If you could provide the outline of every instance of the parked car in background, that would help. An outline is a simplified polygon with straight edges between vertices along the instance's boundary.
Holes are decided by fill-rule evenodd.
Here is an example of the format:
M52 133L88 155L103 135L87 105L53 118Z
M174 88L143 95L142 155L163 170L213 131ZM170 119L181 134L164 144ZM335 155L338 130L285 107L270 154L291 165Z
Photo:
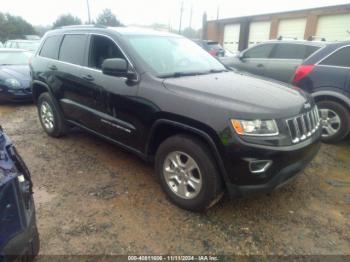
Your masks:
M24 162L0 126L0 261L32 261L39 251L39 236L36 223L35 208L32 193L33 184L32 183L30 173Z
M312 94L318 105L323 126L322 139L326 142L336 142L341 140L349 134L350 130L350 42L339 42L337 43L329 43L319 51L305 60L301 66L296 70L293 81L293 84L306 91Z
M194 211L204 210L217 202L226 190L233 198L259 193L266 193L292 180L316 155L320 146L319 140L321 132L318 110L311 96L300 90L293 90L287 86L228 70L218 61L193 42L181 36L162 32L121 27L117 28L105 28L90 26L73 26L52 31L46 34L39 50L32 59L31 66L33 81L33 98L37 105L39 118L43 129L49 136L58 137L66 134L69 126L77 126L118 145L149 161L155 161L156 172L163 189L171 201L182 208Z
M31 81L29 64L29 60L33 53L24 50L16 49L0 49L0 102L6 101L11 102L32 101L32 94L30 86Z
M33 53L35 52L40 44L40 41L36 40L8 40L5 44L4 48L10 48L21 49L29 51Z
M291 80L298 66L309 56L327 44L322 41L312 41L290 40L274 40L272 41L268 41L254 46L240 53L236 56L227 58L228 57L219 58L224 65L243 71L245 71L257 75L275 79L284 82L289 83Z
M213 56L216 57L221 57L225 56L225 49L216 41L207 40L203 40L195 39L196 40L192 40L205 50Z

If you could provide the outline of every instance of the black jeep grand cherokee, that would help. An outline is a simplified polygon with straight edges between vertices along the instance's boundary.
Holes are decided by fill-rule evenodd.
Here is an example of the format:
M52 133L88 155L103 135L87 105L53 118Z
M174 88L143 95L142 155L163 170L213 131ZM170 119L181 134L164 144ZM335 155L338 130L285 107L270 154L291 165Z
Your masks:
M243 196L259 192L267 192L289 181L311 161L319 150L320 122L317 109L311 97L302 91L227 70L222 64L191 41L177 35L129 28L104 28L95 26L77 26L63 28L47 33L31 63L33 95L38 107L38 112L43 128L50 136L57 137L65 134L69 126L77 126L106 139L135 153L146 160L153 161L162 186L171 201L183 208L196 211L205 209L219 200L225 190L232 196Z

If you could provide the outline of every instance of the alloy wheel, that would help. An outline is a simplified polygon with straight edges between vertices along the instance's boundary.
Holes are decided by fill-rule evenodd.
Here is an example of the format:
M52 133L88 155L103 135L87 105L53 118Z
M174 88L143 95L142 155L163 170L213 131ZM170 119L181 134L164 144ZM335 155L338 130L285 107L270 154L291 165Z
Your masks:
M322 137L328 137L332 136L338 132L341 126L341 120L338 114L334 111L330 109L319 109L322 123Z
M48 103L44 101L41 105L40 108L40 114L42 122L45 128L49 131L53 130L54 126L54 118L53 111L51 107Z
M165 159L163 167L163 175L168 186L176 195L184 199L192 199L196 197L199 193L202 187L202 177L200 169L198 165L194 159L186 153L178 151L170 152Z

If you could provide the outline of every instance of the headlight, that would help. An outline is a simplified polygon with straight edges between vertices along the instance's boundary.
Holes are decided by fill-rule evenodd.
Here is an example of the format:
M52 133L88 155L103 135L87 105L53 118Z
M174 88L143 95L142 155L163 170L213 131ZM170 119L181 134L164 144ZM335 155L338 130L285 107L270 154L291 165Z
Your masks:
M19 88L21 87L21 83L16 79L12 78L8 79L5 80L5 85L9 86L7 87L15 88Z
M259 136L274 136L279 134L278 128L276 123L275 120L241 120L231 119L231 123L236 132L240 135Z

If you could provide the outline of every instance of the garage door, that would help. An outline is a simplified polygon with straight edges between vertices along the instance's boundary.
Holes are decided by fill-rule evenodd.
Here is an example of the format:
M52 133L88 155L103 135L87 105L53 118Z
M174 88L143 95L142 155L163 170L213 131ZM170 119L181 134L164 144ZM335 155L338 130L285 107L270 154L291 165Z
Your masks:
M278 28L278 37L282 36L285 37L290 37L300 39L304 39L305 29L306 25L306 21L305 17L300 19L290 19L280 20Z
M231 25L226 25L224 29L224 48L234 53L238 51L239 42L240 28L240 24L233 24Z
M345 14L341 15L337 15L323 16L319 17L318 22L316 33L317 36L321 37L325 37L327 41L339 41L343 40L350 39L350 14Z
M249 41L248 45L249 47L256 44L269 40L270 32L270 21L263 21L261 22L253 22L250 24L249 35Z

